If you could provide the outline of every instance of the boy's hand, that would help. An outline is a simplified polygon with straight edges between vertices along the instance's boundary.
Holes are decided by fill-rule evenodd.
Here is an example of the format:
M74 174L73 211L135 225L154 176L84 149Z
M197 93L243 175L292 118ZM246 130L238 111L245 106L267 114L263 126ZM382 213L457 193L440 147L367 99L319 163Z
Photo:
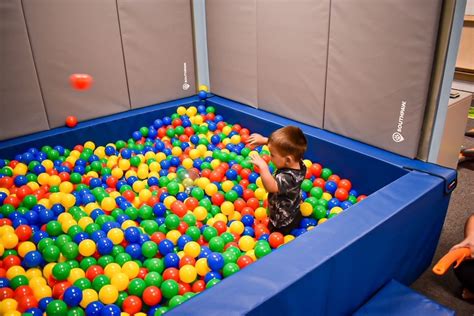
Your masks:
M460 248L469 248L471 251L471 258L474 258L474 238L470 238L468 237L461 242L453 246L450 250L451 251Z
M256 154L252 154L254 155L250 155L250 162L257 166L261 171L264 168L268 168L268 166L264 159L258 155Z
M252 146L258 146L267 144L268 139L257 133L253 133L253 135L252 133L246 142Z

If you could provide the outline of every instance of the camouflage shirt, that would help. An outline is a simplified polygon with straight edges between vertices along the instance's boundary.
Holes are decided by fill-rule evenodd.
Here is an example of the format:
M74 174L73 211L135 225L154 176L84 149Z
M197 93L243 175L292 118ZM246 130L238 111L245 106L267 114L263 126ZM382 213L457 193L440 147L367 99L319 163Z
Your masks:
M277 170L274 177L278 186L278 192L274 193L269 193L268 198L268 204L270 216L270 221L273 226L277 228L283 227L289 225L297 216L298 212L300 212L299 206L301 202L301 186L306 174L306 167L302 161L300 161L300 169L283 168Z

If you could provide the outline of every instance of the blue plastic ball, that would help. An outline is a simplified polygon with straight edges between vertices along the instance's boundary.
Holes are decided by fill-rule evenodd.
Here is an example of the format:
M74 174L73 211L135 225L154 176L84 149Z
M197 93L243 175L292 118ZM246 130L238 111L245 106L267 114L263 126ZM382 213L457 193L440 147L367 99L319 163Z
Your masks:
M225 264L223 256L219 253L213 252L207 258L208 265L211 270L216 271L218 271L223 268L224 264Z
M71 286L65 290L63 297L64 302L70 307L74 307L79 305L83 297L83 294L81 289L75 286Z

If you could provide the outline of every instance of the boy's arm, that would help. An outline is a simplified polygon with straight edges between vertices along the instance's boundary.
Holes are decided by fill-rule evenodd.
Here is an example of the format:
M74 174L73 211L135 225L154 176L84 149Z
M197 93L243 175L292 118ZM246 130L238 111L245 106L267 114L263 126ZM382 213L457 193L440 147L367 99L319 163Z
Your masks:
M255 165L260 169L260 176L262 180L262 182L267 192L271 193L275 193L279 191L277 182L270 172L269 168L266 162L258 155L253 155L249 158L251 158L251 162Z
M257 133L252 133L248 139L247 143L253 146L257 146L264 145L268 143L268 138L261 135Z
M471 257L473 257L474 259L474 215L471 215L466 222L465 227L465 239L461 242L453 246L451 249L452 250L459 248L470 248L471 252Z

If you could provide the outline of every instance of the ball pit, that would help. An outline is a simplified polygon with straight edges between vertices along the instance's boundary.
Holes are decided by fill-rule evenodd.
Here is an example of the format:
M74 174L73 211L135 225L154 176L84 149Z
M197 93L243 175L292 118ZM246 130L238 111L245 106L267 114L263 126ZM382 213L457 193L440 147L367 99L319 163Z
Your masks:
M0 267L0 309L4 315L15 315L24 312L36 315L45 312L49 315L115 315L122 311L131 315L141 313L164 313L237 272L309 230L342 212L365 197L356 192L348 179L342 179L320 164L305 160L308 172L301 188L304 202L300 205L303 218L299 227L286 236L268 231L267 196L258 172L249 161L248 156L255 152L270 160L267 146L251 149L244 144L251 131L237 124L230 125L211 107L200 106L179 107L173 115L157 119L149 126L135 131L130 139L100 146L90 141L71 149L46 146L17 155L13 161L0 160L0 255L2 259Z

